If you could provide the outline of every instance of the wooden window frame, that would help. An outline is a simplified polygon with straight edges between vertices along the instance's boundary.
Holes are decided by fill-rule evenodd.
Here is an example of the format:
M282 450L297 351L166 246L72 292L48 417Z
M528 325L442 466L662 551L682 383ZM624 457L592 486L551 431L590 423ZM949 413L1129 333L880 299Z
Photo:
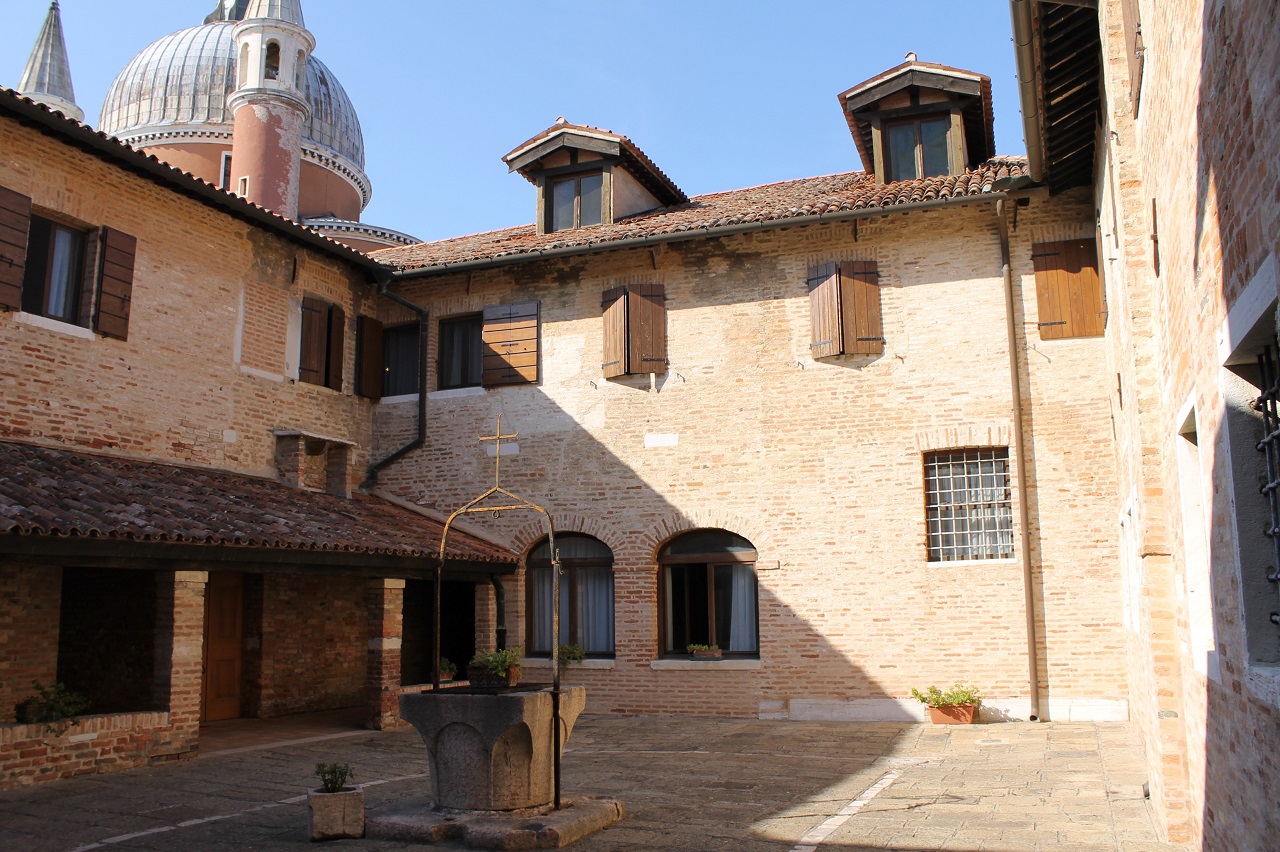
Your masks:
M709 644L715 644L716 626L714 584L716 567L728 566L751 565L753 569L756 620L755 627L756 651L730 651L722 648L722 657L734 659L760 659L760 635L759 577L753 566L759 561L757 551L743 551L721 550L704 553L669 553L674 540L664 547L659 555L658 595L659 611L659 656L670 659L688 659L692 656L685 650L668 646L667 641L669 622L672 617L671 608L673 601L669 600L667 591L670 569L674 567L704 565L707 584L707 623Z
M926 178L924 174L922 126L925 122L941 121L946 123L947 171L943 174L955 174L959 171L954 155L955 141L952 137L954 126L950 112L939 112L906 118L885 120L882 125L881 134L883 149L885 183ZM914 133L913 155L914 176L890 179L893 163L889 138L892 129L904 126L912 126Z
M483 387L483 313L469 313L440 319L437 335L438 346L437 357L437 390L451 390L475 387ZM452 328L473 323L478 324L477 344L474 348L474 352L469 351L463 354L463 368L459 373L465 377L466 367L470 360L474 360L480 370L480 380L475 383L466 382L464 378L460 383L447 383L446 378L449 372L447 367L451 366L452 353L445 351L446 338L453 334Z
M21 307L24 312L71 325L88 327L90 312L88 303L92 296L92 291L85 279L91 272L90 248L92 232L33 212L30 216L30 230L23 282ZM73 248L72 268L69 278L73 288L67 299L71 309L69 317L52 312L48 304L56 247L56 235L60 232L71 235L76 242ZM30 241L38 229L44 232L44 250L39 257L33 256Z
M661 283L640 283L620 286L605 291L602 296L603 333L604 337L602 371L605 378L613 378L625 375L664 374L668 364L666 324L665 289Z
M421 391L421 380L420 376L422 357L423 335L420 321L383 326L383 382L381 393L383 397L416 394ZM387 342L393 337L401 334L414 339L414 354L412 367L414 375L413 389L406 391L401 389L399 393L392 393L396 388L392 386L397 383L397 373L391 360L393 347Z
M1104 336L1108 317L1106 297L1098 267L1096 239L1083 239L1032 244L1032 254L1037 296L1037 325L1041 340L1074 339Z
M304 297L302 305L302 323L299 359L299 381L329 388L339 392L343 390L345 343L345 313L342 307L317 297Z
M886 342L883 324L882 291L877 261L840 261L810 267L807 283L811 305L811 355L816 359L845 355L878 356L883 354Z
M605 224L606 220L605 213L607 183L604 178L604 171L600 168L591 168L584 171L547 177L545 181L545 212L546 232L551 233ZM582 179L597 176L601 179L601 206L599 222L586 225L581 225ZM573 220L571 225L555 228L554 215L554 188L557 184L573 182L574 190Z
M593 568L609 568L611 584L611 602L616 620L616 577L614 573L614 557L565 558L560 561L563 572L562 583L567 583L569 601L568 612L569 644L580 644L580 626L576 617L578 610L578 570ZM535 650L533 608L535 603L531 592L526 591L525 614L525 647L530 658L550 658L550 650ZM611 650L604 652L586 652L587 659L616 659L616 623L614 634L610 638ZM527 572L552 570L551 559L531 559L527 561ZM532 589L533 584L526 581L526 590ZM562 621L566 616L562 609L561 615Z

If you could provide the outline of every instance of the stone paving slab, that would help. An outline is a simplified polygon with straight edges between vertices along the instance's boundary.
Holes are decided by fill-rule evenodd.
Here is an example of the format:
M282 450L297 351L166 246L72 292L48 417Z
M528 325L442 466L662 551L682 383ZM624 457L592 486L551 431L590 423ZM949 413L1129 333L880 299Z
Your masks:
M563 758L565 795L589 794L620 799L629 818L573 845L583 852L648 852L652 850L732 850L736 852L849 852L853 850L938 850L1024 852L1070 849L1076 852L1172 852L1183 847L1160 843L1140 787L1145 777L1141 754L1127 724L1029 723L953 726L583 716ZM428 790L426 749L413 731L391 731L227 752L181 763L82 778L0 793L0 850L109 850L346 849L375 851L406 848L391 841L341 840L314 846L307 841L305 791L316 782L311 770L317 761L351 763L371 808L420 797ZM457 842L424 848L461 850Z

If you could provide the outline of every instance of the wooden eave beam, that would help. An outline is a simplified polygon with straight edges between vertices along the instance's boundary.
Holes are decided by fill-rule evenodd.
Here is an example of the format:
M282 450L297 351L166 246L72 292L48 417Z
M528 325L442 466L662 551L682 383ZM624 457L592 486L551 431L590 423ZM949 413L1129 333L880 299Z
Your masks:
M846 112L853 114L884 98L911 86L980 97L982 93L981 81L955 77L941 73L915 69L873 86L866 90L846 99L845 104Z
M509 171L523 171L530 165L563 147L591 151L605 155L619 156L622 151L622 145L618 142L590 137L564 130L530 149L523 154L509 162Z

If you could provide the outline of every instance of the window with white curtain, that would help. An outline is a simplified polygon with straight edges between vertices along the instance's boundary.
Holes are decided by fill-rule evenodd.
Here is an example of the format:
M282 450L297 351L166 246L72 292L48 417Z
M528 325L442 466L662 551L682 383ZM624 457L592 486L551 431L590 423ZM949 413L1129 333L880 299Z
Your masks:
M663 624L663 655L684 656L689 645L716 645L726 657L758 657L758 591L755 571L756 551L748 540L730 532L712 529L691 531L670 542L660 553Z
M928 556L929 562L1011 558L1014 554L1012 508L1008 448L977 448L928 453L925 457L925 482Z
M608 658L614 656L614 607L613 554L609 547L595 538L583 534L563 533L555 537L562 570L560 589L560 644L576 644L582 647L588 656ZM552 645L552 598L553 582L550 545L546 538L530 552L527 561L527 629L526 648L529 656L550 656Z

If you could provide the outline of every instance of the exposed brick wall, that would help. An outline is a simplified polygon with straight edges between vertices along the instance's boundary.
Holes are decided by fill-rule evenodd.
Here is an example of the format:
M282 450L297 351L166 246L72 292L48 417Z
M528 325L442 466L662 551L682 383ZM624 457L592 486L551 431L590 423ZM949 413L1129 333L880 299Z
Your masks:
M756 715L766 701L901 699L915 686L964 680L982 685L994 703L1025 707L1028 695L1021 566L1017 560L929 565L925 553L922 447L999 440L1013 450L1003 285L995 216L991 204L841 225L827 225L484 271L406 286L404 293L439 317L535 298L542 307L541 383L430 401L427 446L382 474L383 488L446 512L490 486L493 461L474 439L490 433L500 412L504 430L519 432L520 454L503 460L503 485L553 511L559 530L590 532L614 550L617 660L612 670L577 670L595 711ZM1115 485L1110 453L1109 381L1101 369L1102 340L1039 342L1030 243L1090 234L1092 214L1084 194L1066 199L1037 199L1021 211L1012 242L1027 420L1036 587L1044 700L1063 709L1100 700L1122 715L1125 684L1114 531ZM678 531L719 526L751 539L759 554L761 663L745 671L658 669L657 551ZM881 273L886 352L879 358L812 359L806 276L810 264L839 259L876 259ZM600 293L617 281L657 280L666 285L670 371L651 389L648 377L602 380ZM472 519L479 527L526 548L543 532L533 515ZM380 449L401 442L412 425L413 403L381 405L377 413ZM507 582L509 644L524 641L524 589L520 578ZM481 588L477 635L482 647L492 643L489 593ZM676 446L645 446L649 434L679 434Z
M358 578L280 574L267 574L263 578L262 626L249 631L261 635L261 661L258 713L263 718L289 714L364 705L369 635L364 579Z
M1146 746L1155 811L1169 837L1209 849L1269 849L1279 831L1280 678L1252 662L1245 641L1243 572L1260 569L1237 558L1241 542L1257 533L1243 524L1235 494L1251 499L1252 483L1233 483L1230 455L1252 449L1232 446L1226 436L1227 381L1220 336L1229 313L1280 246L1280 171L1274 167L1280 131L1277 113L1280 10L1274 3L1139 2L1146 55L1138 118L1134 121L1119 0L1100 4L1104 44L1106 148L1097 188L1103 243L1107 248L1108 295L1119 322L1108 329L1108 362L1121 390L1112 394L1125 531L1122 554L1128 598L1128 652L1134 720ZM1196 645L1199 627L1191 601L1196 593L1211 595L1210 660ZM1177 469L1188 415L1194 416L1199 469ZM1207 526L1208 556L1199 555L1185 531L1197 523ZM1203 518L1189 514L1187 493L1198 494L1206 507ZM1196 591L1198 574L1209 576L1209 588Z
M31 683L36 680L48 685L56 681L59 627L59 607L62 573L61 568L9 562L0 565L0 723L15 723L15 704L35 694Z
M168 713L127 713L123 714L86 716L61 733L47 730L44 725L0 725L0 790L62 778L134 768L154 762L157 744L173 731ZM195 756L193 751L184 756Z

